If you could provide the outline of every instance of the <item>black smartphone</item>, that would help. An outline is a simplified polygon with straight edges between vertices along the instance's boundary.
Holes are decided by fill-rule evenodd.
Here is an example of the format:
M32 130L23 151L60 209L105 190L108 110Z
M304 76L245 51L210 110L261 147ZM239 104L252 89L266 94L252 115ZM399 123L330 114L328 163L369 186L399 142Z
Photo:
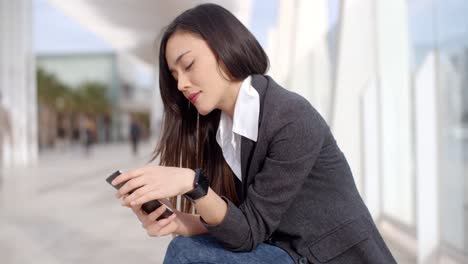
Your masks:
M161 206L167 207L165 211L161 216L156 219L158 221L162 219L167 218L173 214L174 213L168 206L161 202L157 200L153 200L143 204L141 207L143 211L149 214ZM119 171L121 170L118 170L105 179L107 180L106 181L117 190L121 188L125 183L125 182L119 184L115 186L112 185L112 181L123 172ZM131 194L134 190L133 190L128 193Z

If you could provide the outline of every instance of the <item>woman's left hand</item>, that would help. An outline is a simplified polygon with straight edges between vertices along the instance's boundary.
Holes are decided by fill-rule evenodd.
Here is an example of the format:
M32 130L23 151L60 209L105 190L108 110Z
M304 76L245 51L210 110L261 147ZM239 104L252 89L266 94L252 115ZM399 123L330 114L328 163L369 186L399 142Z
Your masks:
M184 168L160 166L148 166L129 171L121 174L112 183L113 186L120 184L118 183L126 182L119 190L116 196L119 198L134 190L134 192L124 199L122 204L133 206L140 205L152 200L173 197L187 192L192 190L195 173L193 170Z

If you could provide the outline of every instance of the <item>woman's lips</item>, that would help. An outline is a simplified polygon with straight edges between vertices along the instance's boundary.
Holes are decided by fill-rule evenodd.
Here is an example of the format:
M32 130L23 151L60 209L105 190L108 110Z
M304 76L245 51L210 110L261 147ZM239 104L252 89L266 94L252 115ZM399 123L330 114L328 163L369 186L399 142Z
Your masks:
M197 92L199 93L194 93L189 96L189 100L190 100L192 104L194 104L198 98L201 92Z

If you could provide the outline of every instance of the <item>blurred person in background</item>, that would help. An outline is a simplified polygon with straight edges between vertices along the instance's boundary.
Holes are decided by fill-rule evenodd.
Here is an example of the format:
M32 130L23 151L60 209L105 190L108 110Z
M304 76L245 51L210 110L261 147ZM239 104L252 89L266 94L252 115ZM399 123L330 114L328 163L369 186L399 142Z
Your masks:
M59 116L58 121L57 132L57 136L56 145L58 149L58 150L63 151L67 148L67 145L68 141L67 134L65 127L65 121L63 117L64 116Z
M10 115L7 109L5 107L4 108L1 91L0 94L0 168L2 167L3 155L3 146L5 137L9 138L9 142L12 146L13 144L13 137L11 123Z
M159 158L160 166L148 166L125 172L113 181L114 185L126 182L117 193L123 205L131 208L151 236L177 235L168 246L164 264L196 263L318 263L341 264L364 263L396 263L375 225L369 212L358 192L351 171L326 122L307 100L297 94L283 88L267 75L268 58L257 40L239 20L224 8L213 4L205 4L183 12L169 25L162 36L159 54L160 90L164 105L164 118L160 141L155 150L153 159ZM166 209L162 206L148 215L140 208L143 203L159 198L171 206L167 198L183 195L180 209L168 218L155 221Z
M3 160L4 142L4 138L8 138L10 145L13 146L13 138L12 127L11 123L10 114L3 104L2 95L0 91L0 186L1 186L3 178Z
M112 122L111 117L107 114L103 117L104 129L104 140L107 144L108 143L111 141L111 132Z
M131 120L129 132L130 136L130 140L132 147L133 154L136 155L138 154L138 148L139 142L141 138L142 131L140 122L136 115L131 115Z
M72 126L71 138L71 142L73 146L80 145L81 125L81 119L78 119L78 121L75 120Z
M94 139L96 131L95 123L93 121L90 116L85 116L83 123L84 142L85 154L88 155L91 153L92 146L94 142Z

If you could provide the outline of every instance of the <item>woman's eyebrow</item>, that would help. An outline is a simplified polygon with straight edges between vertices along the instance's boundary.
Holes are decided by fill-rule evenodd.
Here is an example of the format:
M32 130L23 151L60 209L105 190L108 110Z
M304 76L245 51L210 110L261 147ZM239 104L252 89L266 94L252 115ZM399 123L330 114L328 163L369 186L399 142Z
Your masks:
M182 57L186 54L192 51L190 50L184 52L178 56L175 62L175 65L177 65Z

